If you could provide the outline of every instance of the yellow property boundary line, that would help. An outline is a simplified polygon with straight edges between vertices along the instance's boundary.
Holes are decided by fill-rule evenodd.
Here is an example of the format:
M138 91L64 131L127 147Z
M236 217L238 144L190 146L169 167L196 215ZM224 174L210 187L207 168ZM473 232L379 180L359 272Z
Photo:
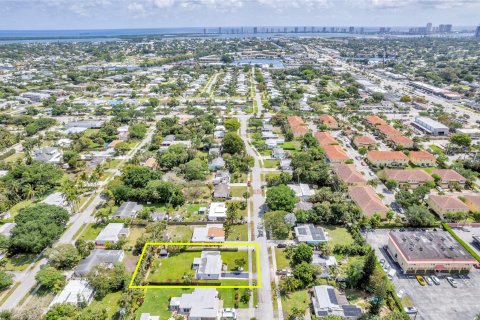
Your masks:
M185 242L187 243L173 242L147 242L144 246L138 262L131 280L129 286L130 289L157 289L176 288L180 289L193 288L211 288L232 289L236 288L255 289L261 288L260 256L259 248L259 244L255 242L235 242L213 243L193 243ZM134 285L133 283L137 275L145 253L148 246L170 246L195 246L236 247L254 247L256 256L257 285L249 285L245 286L239 285L210 286L200 285Z

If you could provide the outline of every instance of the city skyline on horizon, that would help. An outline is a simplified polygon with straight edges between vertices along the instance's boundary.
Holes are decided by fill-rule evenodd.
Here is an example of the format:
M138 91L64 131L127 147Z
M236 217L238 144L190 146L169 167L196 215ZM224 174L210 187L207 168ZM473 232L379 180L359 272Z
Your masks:
M403 1L387 0L215 0L87 0L81 2L74 2L66 0L0 0L4 14L0 26L0 30L88 30L111 29L201 28L254 26L263 27L289 26L388 27L420 27L431 21L432 25L447 24L463 27L473 27L480 24L480 20L476 12L480 12L480 2L471 0L407 0Z

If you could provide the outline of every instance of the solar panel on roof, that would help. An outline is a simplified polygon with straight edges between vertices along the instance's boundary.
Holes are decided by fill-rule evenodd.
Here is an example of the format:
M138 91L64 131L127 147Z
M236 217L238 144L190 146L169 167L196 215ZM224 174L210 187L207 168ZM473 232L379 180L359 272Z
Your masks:
M342 307L344 312L344 316L349 317L360 317L361 315L361 310L357 306L351 305L343 305Z
M312 237L315 240L323 240L325 238L323 233L322 230L319 229L314 227L311 227L310 230Z
M334 289L330 288L327 289L327 290L331 303L338 305L338 301L336 297Z
M300 235L307 235L307 231L303 228L299 228L298 231Z

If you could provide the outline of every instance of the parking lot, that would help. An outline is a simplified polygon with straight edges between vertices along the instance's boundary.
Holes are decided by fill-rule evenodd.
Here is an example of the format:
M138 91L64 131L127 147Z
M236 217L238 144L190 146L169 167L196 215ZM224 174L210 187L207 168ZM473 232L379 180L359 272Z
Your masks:
M474 245L473 240L473 236L476 235L480 235L480 227L464 227L460 228L452 228L455 233L473 249L476 253L480 255L480 248L476 245Z
M463 276L453 276L457 282L457 288L453 288L445 279L446 275L442 276L437 276L440 280L440 285L431 285L421 286L416 279L414 275L403 275L401 270L397 264L392 260L383 248L388 242L388 234L389 230L374 230L368 232L366 236L369 244L375 249L378 259L385 259L386 263L397 271L392 281L398 293L402 290L405 296L402 300L406 306L410 304L418 310L417 319L433 320L446 319L468 320L473 319L476 314L480 312L480 270L472 269L469 275Z

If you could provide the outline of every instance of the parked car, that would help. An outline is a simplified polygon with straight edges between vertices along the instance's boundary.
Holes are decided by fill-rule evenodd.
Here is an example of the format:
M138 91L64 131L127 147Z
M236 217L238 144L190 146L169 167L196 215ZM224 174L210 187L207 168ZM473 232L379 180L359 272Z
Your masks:
M405 290L402 289L397 292L397 297L400 299L402 299L405 294Z
M440 285L440 281L438 277L434 276L431 276L432 281L437 285Z
M288 246L286 244L282 243L281 243L277 245L277 248L285 248Z
M414 307L404 307L405 312L408 314L416 314L418 312L416 308Z
M458 284L455 280L455 279L451 277L448 277L446 278L448 282L449 282L452 287L457 288Z
M424 276L424 280L428 283L427 284L431 286L432 284L433 286L433 282L432 279L428 276Z
M390 268L390 265L387 263L385 263L383 267L383 269L386 273Z
M380 261L379 261L381 266L383 267L386 261L384 260L386 259L380 259Z
M474 264L474 268L476 269L480 269L480 264Z
M417 274L416 278L418 282L421 286L426 286L427 284L427 283L422 276L418 275Z

